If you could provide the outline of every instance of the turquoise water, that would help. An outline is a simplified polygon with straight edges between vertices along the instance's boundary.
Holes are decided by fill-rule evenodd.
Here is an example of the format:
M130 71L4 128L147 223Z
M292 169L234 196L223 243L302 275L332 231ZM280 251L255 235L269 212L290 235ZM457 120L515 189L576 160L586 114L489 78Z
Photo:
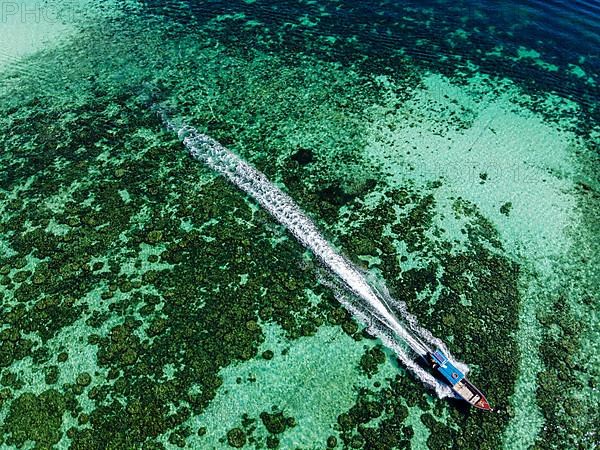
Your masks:
M20 2L2 4L0 66L0 168L0 447L7 448L129 449L134 448L272 448L291 449L594 448L598 446L598 334L599 250L598 5L593 2L500 2L485 7L474 1L378 2L88 2L81 0L67 4ZM299 204L333 246L408 305L408 310L470 368L469 378L484 391L497 413L478 412L460 401L438 398L337 301L332 274L251 198L190 156L151 108L160 103L171 115L219 141L259 170Z

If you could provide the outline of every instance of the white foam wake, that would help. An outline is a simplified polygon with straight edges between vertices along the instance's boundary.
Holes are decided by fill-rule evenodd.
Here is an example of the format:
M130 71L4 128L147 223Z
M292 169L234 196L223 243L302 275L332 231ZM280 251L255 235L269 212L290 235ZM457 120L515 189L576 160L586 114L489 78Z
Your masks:
M294 235L296 239L315 254L324 266L337 275L347 289L362 300L362 308L354 305L338 290L336 294L339 301L362 322L370 327L371 332L382 340L414 374L427 385L435 389L440 397L451 395L450 390L417 364L413 358L398 343L398 338L405 342L416 354L424 357L432 350L425 342L445 348L442 343L428 332L417 325L416 319L406 311L404 303L395 301L395 306L412 329L413 334L401 323L386 303L384 295L369 284L366 277L360 270L333 248L321 234L313 223L290 197L273 184L260 172L242 160L232 152L210 137L188 126L177 126L161 112L167 127L176 132L192 157L204 163L212 169L226 177L239 188L251 196Z

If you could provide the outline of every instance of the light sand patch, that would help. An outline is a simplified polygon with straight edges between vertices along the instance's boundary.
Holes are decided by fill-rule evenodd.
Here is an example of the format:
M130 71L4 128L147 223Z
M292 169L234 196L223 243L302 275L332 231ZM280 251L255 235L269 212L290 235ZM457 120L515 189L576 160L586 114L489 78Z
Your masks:
M71 33L74 29L66 22L67 16L71 15L72 8L66 5L53 2L47 5L43 5L39 2L31 0L4 2L0 5L0 41L2 45L0 52L0 69L15 63L21 58L41 50L55 45Z
M187 441L194 448L218 449L224 447L218 440L224 437L227 430L240 426L241 416L244 412L258 421L254 437L264 437L265 430L258 417L262 411L270 412L274 404L287 416L293 416L298 424L282 433L280 448L313 448L316 443L324 443L329 435L338 435L334 428L339 413L350 408L355 402L355 384L359 380L371 384L387 375L393 377L397 371L389 360L381 368L379 374L370 380L358 376L358 367L364 343L358 343L335 327L321 327L314 337L300 339L290 342L283 336L281 328L272 324L263 324L266 340L259 351L271 350L275 353L272 361L259 358L236 365L231 365L222 370L223 385L219 389L217 396L202 415L192 418L188 424L195 430L201 426L207 427L207 434L201 437L193 435ZM280 354L285 347L289 349L286 355ZM235 382L238 377L242 379L242 383Z
M87 23L97 23L102 19L124 14L127 9L135 8L135 4L130 1L111 4L107 2L95 2L91 0L71 0L66 2L55 0L42 2L34 0L13 0L0 3L0 40L2 44L0 48L0 71L12 66L18 66L21 59L34 54L39 51L55 48L66 42L76 34L77 30Z

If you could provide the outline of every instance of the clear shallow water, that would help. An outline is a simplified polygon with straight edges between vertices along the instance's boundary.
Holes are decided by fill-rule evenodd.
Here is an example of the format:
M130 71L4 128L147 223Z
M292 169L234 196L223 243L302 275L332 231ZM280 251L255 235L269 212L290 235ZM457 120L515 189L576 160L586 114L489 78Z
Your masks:
M75 4L62 7L60 20L33 20L13 15L0 23L0 36L15 36L2 52L2 146L0 179L2 330L0 336L2 445L8 447L109 448L224 448L244 444L249 448L393 448L593 448L597 443L597 411L598 174L597 6L593 3L500 3L484 8L476 2L387 3L281 2L274 5L258 2ZM185 157L179 144L148 108L153 101L165 102L185 121L219 140L278 183L311 216L334 245L388 285L424 325L472 367L470 376L501 412L486 416L432 396L376 341L369 339L336 301L315 261L256 205L222 179Z

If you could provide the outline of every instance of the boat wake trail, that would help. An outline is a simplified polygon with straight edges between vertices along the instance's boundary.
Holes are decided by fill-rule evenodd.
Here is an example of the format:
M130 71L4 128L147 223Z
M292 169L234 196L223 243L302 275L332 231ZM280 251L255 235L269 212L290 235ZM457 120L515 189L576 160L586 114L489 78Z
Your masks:
M288 229L300 243L313 252L323 265L339 278L341 284L351 295L339 288L333 288L338 300L357 318L369 327L371 333L377 337L396 354L400 361L418 377L426 385L435 390L439 397L452 396L450 389L417 364L417 359L428 355L432 350L431 346L441 347L449 354L443 343L419 326L415 318L409 314L404 303L393 300L384 288L374 286L358 268L336 250L332 246L321 234L311 219L307 217L291 198L268 180L264 175L213 139L189 126L177 124L168 118L164 111L158 110L167 128L177 133L191 156L227 178L239 188L251 196L278 221ZM402 344L410 348L410 352L405 349Z

